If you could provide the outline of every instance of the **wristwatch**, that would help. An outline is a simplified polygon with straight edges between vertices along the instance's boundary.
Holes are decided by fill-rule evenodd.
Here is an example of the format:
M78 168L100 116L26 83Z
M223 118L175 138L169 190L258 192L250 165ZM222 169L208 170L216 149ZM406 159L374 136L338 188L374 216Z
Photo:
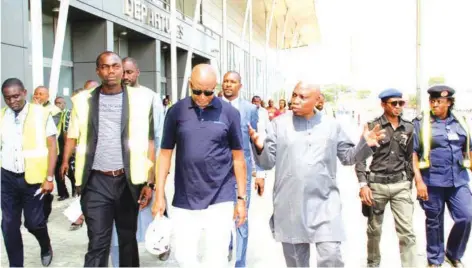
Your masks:
M149 187L153 190L155 189L155 183L152 183L148 182L147 185Z
M54 181L54 177L52 176L48 176L47 179L48 182L53 182Z
M237 199L240 200L247 201L247 199L248 199L246 195L244 196L237 196Z

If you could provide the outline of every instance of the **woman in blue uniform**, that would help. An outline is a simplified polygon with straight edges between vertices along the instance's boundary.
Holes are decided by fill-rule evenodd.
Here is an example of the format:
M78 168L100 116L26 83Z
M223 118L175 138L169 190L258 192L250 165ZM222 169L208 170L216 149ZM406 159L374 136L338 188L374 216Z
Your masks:
M470 167L470 133L465 118L454 113L452 109L454 105L454 89L441 85L428 88L430 109L414 120L415 129L413 158L415 169L415 179L418 186L418 198L426 216L427 255L429 267L438 267L443 263L445 258L454 267L463 267L461 261L470 235L472 216L472 195L469 186L469 177L467 171ZM454 225L450 232L446 248L444 244L444 213L446 205L449 210L454 221Z

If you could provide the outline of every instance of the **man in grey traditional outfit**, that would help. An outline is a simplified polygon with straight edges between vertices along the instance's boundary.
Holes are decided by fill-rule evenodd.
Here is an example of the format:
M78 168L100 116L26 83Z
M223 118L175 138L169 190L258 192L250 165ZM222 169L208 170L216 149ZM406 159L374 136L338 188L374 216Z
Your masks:
M336 155L343 165L352 165L369 157L373 152L370 147L378 146L378 140L384 138L384 131L380 130L380 126L376 126L370 131L366 128L357 146L352 143L336 121L316 111L315 106L320 96L319 86L306 84L299 82L292 93L292 110L274 119L267 129L267 136L264 141L254 129L250 128L250 135L255 147L254 152L256 162L264 169L276 168L273 198L274 210L270 223L275 240L282 242L283 250L287 266L292 267L308 267L310 256L310 243L315 243L317 248L317 265L323 267L340 267L344 265L340 250L340 243L344 238L341 214L341 203L339 190L336 183Z

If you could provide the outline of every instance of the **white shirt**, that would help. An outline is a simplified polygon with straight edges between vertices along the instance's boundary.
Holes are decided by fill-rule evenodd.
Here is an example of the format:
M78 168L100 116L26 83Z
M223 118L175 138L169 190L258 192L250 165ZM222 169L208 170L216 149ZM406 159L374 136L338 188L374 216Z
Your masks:
M223 96L222 95L222 99L227 102L234 107L239 111L239 96L234 99L235 100L230 101Z
M6 109L4 118L3 118L1 138L1 160L2 168L15 173L21 173L25 172L23 150L22 145L24 124L28 111L29 105L27 102L24 107L17 117L15 117L15 112L9 108ZM46 135L49 137L57 134L57 130L53 120L52 116L49 116L46 127Z

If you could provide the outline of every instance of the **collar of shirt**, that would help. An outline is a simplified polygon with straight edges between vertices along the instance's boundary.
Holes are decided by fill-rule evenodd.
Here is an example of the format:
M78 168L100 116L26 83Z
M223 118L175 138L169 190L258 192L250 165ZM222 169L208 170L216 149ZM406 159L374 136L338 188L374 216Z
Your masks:
M17 113L10 108L8 106L6 110L6 115L11 115L15 118L21 119L25 118L25 116L27 112L29 107L29 103L27 102L25 102L25 104L21 111L17 114L15 114Z
M203 108L205 109L209 108L213 108L217 109L221 107L221 100L217 97L215 95L207 107ZM193 100L192 97L188 97L188 108L201 109Z
M224 96L222 96L222 99L227 102L229 103L238 110L239 110L239 96L235 98L235 99L231 101L229 100Z
M387 125L391 125L390 121L389 121L385 115L384 113L380 118L380 122L382 127L386 126ZM399 123L398 127L405 126L404 121L400 115L398 118L399 122Z

